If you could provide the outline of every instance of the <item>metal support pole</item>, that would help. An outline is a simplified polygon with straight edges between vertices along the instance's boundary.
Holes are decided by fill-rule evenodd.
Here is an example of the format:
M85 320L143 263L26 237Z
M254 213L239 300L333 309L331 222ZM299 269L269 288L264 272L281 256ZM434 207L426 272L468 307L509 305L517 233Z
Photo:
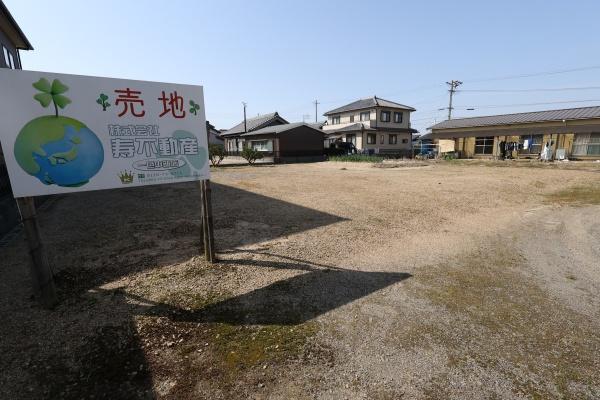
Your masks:
M24 227L25 234L30 256L30 271L32 280L34 295L45 308L53 308L58 302L52 271L45 252L41 236L33 197L16 198Z

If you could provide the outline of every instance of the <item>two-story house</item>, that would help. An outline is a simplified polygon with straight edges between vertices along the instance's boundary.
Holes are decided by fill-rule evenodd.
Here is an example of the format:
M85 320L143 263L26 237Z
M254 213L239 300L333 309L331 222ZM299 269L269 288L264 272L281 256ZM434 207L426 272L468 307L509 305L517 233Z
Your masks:
M19 54L19 50L33 50L33 48L28 40L2 1L0 0L0 68L21 69L21 63ZM18 222L18 213L15 201L12 195L9 179L1 146L0 149L0 237L14 227Z
M327 117L327 122L322 128L325 133L325 146L328 147L332 142L339 141L352 142L359 151L382 154L410 155L412 147L412 134L418 132L410 127L410 113L416 111L413 107L374 97L359 100L327 112L323 115Z

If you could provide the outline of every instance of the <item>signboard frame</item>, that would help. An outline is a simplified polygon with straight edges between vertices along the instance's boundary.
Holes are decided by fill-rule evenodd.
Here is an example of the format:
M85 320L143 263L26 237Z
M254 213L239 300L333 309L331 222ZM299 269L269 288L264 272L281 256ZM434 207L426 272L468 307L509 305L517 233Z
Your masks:
M35 293L44 306L50 308L57 304L57 299L52 270L45 253L34 203L34 196L195 181L199 181L201 210L202 239L206 261L216 262L214 240L208 150L203 87L199 86L32 71L0 69L0 111L4 116L0 129L0 138L14 196L19 207L31 258L31 274Z

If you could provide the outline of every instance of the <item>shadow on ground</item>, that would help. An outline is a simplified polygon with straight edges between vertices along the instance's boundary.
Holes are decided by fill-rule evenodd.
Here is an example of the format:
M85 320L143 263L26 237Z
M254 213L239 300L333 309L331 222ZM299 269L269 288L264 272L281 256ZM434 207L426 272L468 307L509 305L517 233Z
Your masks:
M187 261L201 253L199 189L196 183L131 189L82 193L61 197L40 214L40 223L51 262L55 269L61 305L54 311L40 310L28 297L27 254L22 243L17 242L0 251L9 264L0 270L0 278L4 283L0 292L0 310L5 317L11 315L10 322L0 327L0 352L5 355L0 361L0 398L23 399L53 398L76 399L84 398L109 399L155 398L159 395L154 389L152 366L149 362L145 338L140 336L135 320L137 316L152 315L174 324L194 322L198 330L217 324L238 326L261 325L296 325L407 278L408 274L348 271L289 257L272 255L269 261L249 260L252 250L238 250L237 246L257 243L344 221L341 217L229 186L213 184L213 198L218 252L236 253L237 259L225 261L224 265L259 266L299 270L305 272L238 296L221 300L194 311L133 296L119 289L98 290L99 286L133 274L147 273L154 269Z

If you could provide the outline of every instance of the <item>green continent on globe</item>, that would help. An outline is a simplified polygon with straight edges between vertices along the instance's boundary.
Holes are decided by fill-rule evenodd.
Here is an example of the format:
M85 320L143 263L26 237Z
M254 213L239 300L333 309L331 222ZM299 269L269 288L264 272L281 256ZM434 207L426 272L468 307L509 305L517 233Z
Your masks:
M61 116L44 116L33 119L24 126L19 134L15 143L14 150L15 157L20 167L32 176L40 172L41 165L34 159L34 154L43 157L48 157L47 152L43 149L43 145L63 139L65 135L66 127L71 126L77 131L87 126L83 123L72 118ZM72 153L70 154L54 154L54 160L61 158L65 160L77 155Z

